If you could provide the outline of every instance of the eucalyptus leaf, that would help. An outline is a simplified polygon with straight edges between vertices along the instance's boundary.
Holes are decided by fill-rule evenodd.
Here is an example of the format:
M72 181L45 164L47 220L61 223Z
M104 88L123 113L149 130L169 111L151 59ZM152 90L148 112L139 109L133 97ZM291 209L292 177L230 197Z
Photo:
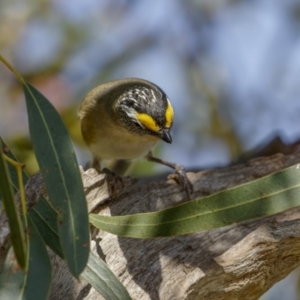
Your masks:
M18 262L23 270L25 270L27 266L27 248L25 237L24 227L22 223L16 206L14 197L12 187L10 183L11 182L6 162L4 161L1 142L0 140L0 188L3 202L7 217L10 230L10 236Z
M90 223L98 228L120 236L139 238L149 238L175 236L208 230L252 219L273 215L298 206L300 205L300 163L288 168L242 185L216 193L207 197L192 201L163 210L157 212L145 213L123 216L105 216L90 214Z
M91 284L105 299L109 300L113 299L118 300L130 300L131 298L128 292L122 284L114 274L103 261L92 252L91 251L87 266L83 273L82 272L81 277Z
M51 263L44 243L33 223L28 215L29 227L29 254L28 271L25 273L19 266L15 258L13 248L11 248L7 255L2 272L0 274L0 299L3 300L19 299L26 300L35 300L48 299L51 283Z
M29 214L32 220L35 224L38 230L43 238L45 243L58 255L62 258L64 258L58 234L57 213L43 196L40 196L38 203L30 212Z
M58 235L57 213L45 198L41 194L40 196L37 205L30 210L29 215L40 233L46 244L58 255L63 258L63 255ZM8 167L11 179L11 183L15 191L19 190L18 189L18 184L17 173L15 167L8 165ZM10 158L16 161L18 161L14 154L10 151L8 147L5 143L0 137L1 142L2 140L3 150L5 147L5 154ZM28 181L29 177L23 169L23 180L24 184Z
M14 253L13 247L11 247L8 253L4 263L3 269L0 273L0 299L3 300L21 299L23 291L23 284L25 279L25 275L23 271L19 266L18 262L16 261L16 257Z
M26 277L23 271L19 268L12 250L8 256L0 276L0 299L21 299L22 295L28 299L46 299L50 282L49 263L44 244L40 236L41 233L46 243L61 257L66 256L67 262L73 275L77 276L85 266L89 255L89 238L87 208L78 166L73 147L65 128L59 116L47 99L31 86L27 84L14 68L0 55L0 59L18 78L24 86L29 119L30 131L37 157L49 195L56 209L54 209L44 197L40 196L38 205L32 209L28 218L30 224L28 231L32 233L30 240L30 256L29 270ZM85 279L104 295L112 295L112 299L130 299L127 291L108 268L102 260L95 258L90 260L84 273ZM34 277L38 277L37 280L46 279L34 286L39 289L42 283L42 291L36 293L32 287ZM13 177L13 185L17 190L15 171L11 169ZM23 179L25 183L29 179L23 171ZM40 269L38 263L40 258L43 265ZM103 281L102 287L96 280ZM6 175L7 183L10 179ZM51 193L56 187L57 191ZM1 160L2 155L0 150Z
M117 277L113 274L105 263L91 252L90 251L90 256L86 267L80 276L90 284L106 299L131 299L127 291ZM38 205L30 212L30 216L34 223L38 225L38 229L47 245L58 255L63 259L63 255L59 241L56 222L57 214L46 200L44 197L40 197Z
M89 234L87 206L83 190L83 186L75 153L71 140L63 123L58 113L52 105L42 94L29 84L25 82L24 89L28 113L30 134L37 159L47 190L50 199L58 213L58 232L64 256L70 270L73 275L78 278L79 274L82 272L86 265L89 253Z
M13 165L9 164L8 163L8 168L10 176L12 187L13 185L14 192L17 192L19 189L18 183L18 179L16 169ZM0 138L2 145L3 153L9 157L10 158L18 162L19 162L15 156L10 150L6 143L3 141L1 137ZM25 171L23 170L22 174L23 180L24 186L29 178L29 177Z
M4 280L0 300L3 297L7 297L7 299L46 299L50 289L51 279L51 265L45 245L29 215L27 218L29 222L27 232L31 232L28 236L29 248L29 253L28 270L25 276L23 272L17 268L10 250L7 260L5 267L4 276L0 280ZM19 190L17 174L15 167L9 164L8 169L11 177L10 181L15 192ZM10 158L17 161L16 157L13 154L8 148L6 144L1 140L3 148L5 150L5 154ZM24 185L29 178L24 170L22 173ZM9 273L10 271L10 276L5 276ZM35 289L38 285L39 289Z
M30 236L29 245L30 245L29 252L29 261L28 272L26 276L26 281L24 287L23 299L26 300L28 299L33 300L47 299L50 291L52 272L51 263L46 247L38 231L30 217L28 216Z

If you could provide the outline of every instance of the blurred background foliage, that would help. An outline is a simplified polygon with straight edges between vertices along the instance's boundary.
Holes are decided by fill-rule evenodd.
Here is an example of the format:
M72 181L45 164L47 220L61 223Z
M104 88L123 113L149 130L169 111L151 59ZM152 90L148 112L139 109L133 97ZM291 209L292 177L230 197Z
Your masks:
M172 101L175 111L175 121L173 131L173 144L160 143L156 150L163 158L183 164L189 169L198 169L222 166L259 154L268 155L279 152L288 153L297 150L300 133L300 1L296 0L154 0L150 1L124 0L73 0L0 0L0 53L33 85L47 97L61 114L72 136L80 163L85 165L90 157L82 142L76 113L79 103L87 92L101 82L124 77L140 77L154 82L164 90ZM24 98L20 86L14 77L4 66L0 66L0 134L20 160L26 164L28 173L32 174L38 170L29 138ZM139 176L166 169L140 161L135 171ZM284 288L284 299L298 299L295 285L289 292ZM279 290L270 298L266 294L263 299L281 299Z

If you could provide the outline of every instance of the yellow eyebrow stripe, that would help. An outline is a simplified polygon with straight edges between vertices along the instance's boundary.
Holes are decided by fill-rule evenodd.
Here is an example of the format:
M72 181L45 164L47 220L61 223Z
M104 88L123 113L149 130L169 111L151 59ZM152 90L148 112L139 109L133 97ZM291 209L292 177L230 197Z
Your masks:
M141 124L143 124L145 127L154 132L156 132L160 129L159 127L153 118L147 114L143 113L137 113L137 118Z
M168 100L167 108L165 114L166 123L165 125L167 128L171 127L174 115L174 112L170 102Z

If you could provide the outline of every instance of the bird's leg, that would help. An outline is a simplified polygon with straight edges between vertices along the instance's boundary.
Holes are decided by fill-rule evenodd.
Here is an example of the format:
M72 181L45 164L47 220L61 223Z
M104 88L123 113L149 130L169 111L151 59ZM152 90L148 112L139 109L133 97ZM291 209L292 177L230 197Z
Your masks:
M117 194L116 190L117 191L124 188L124 182L122 177L114 172L106 168L101 169L101 161L99 158L95 157L93 157L92 167L100 174L101 173L105 173L107 182L109 184L111 192L110 194L112 195L116 195Z
M93 168L99 173L101 173L101 162L97 157L93 157L92 165L92 169Z
M95 157L93 157L92 166L98 173L104 172L105 173L116 174L120 176L124 175L130 166L131 164L131 162L127 160L115 160L110 164L108 168L101 168L101 161L99 158Z
M120 175L124 176L128 170L132 163L128 160L115 160L109 165L109 169L113 172L119 175Z
M178 182L182 188L186 191L188 198L191 199L190 196L193 192L193 187L191 183L188 179L186 174L185 169L182 165L170 162L165 161L161 159L154 157L151 151L146 155L146 159L149 161L159 163L167 166L173 169L174 169L174 173L170 177Z

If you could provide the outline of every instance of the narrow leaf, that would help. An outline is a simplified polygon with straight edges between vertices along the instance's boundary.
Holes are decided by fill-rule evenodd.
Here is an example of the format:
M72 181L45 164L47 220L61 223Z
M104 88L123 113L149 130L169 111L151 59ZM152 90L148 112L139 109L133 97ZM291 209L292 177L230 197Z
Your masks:
M29 214L32 220L43 238L45 243L58 255L63 259L63 254L59 239L58 232L57 217L57 213L43 196L40 196L38 203L30 212Z
M18 181L16 169L15 167L9 164L8 163L8 168L10 176L12 187L13 185L14 192L17 192L19 188L18 185ZM0 139L2 143L3 153L13 160L18 161L16 157L14 155L10 150L6 144L2 139L0 136ZM22 172L23 178L23 180L24 186L29 178L29 177L23 169L23 174Z
M26 254L27 253L25 236L23 224L22 223L16 206L11 184L10 185L11 179L10 181L7 165L3 157L2 149L2 145L0 143L0 188L6 213L8 218L8 221L10 229L10 234L12 243L18 262L23 270L25 270L27 265Z
M5 293L8 297L12 293L18 293L18 296L8 299L21 299L23 294L23 299L46 299L50 289L51 277L51 263L45 245L30 217L28 217L29 223L29 227L28 232L30 232L29 237L29 252L28 271L25 276L23 272L14 266L14 264L11 258L12 256L7 257L8 264L10 261L11 267L6 267L6 274L10 273L12 274L5 279L9 279L9 281L5 283L10 287ZM11 177L11 184L15 191L19 190L17 174L16 170L14 166L8 165L8 169ZM1 139L4 153L10 158L17 161L16 157L13 154L8 148L6 144ZM25 183L29 178L27 174L23 170L23 182ZM56 213L54 217L58 217ZM39 289L35 289L38 285Z
M90 221L95 227L120 236L139 238L147 238L175 236L217 228L239 222L271 215L276 214L300 205L300 164L296 165L248 183L235 187L201 199L193 201L167 209L155 212L123 216L118 216L110 217L90 214Z
M16 257L12 246L7 255L6 259L4 263L3 269L0 273L0 299L3 300L21 299L23 290L22 288L25 277L23 270L19 266L18 262L16 261Z
M81 277L91 284L105 299L109 300L113 299L120 300L130 300L131 298L128 292L122 284L105 263L92 252L91 251L87 266L83 273L82 272Z
M28 113L30 133L37 159L50 199L58 213L58 231L63 252L70 270L76 278L83 270L87 262L89 253L89 235L87 207L78 165L71 140L63 123L58 113L49 101L38 91L33 87L26 83L24 87L25 94Z
M41 194L38 203L34 208L30 210L29 215L43 238L46 244L56 253L63 258L63 256L58 235L57 213L45 198ZM17 173L15 167L8 165L8 167L11 179L11 183L16 192L18 189L18 184ZM5 154L10 158L16 161L18 161L14 155L9 149L5 143L0 136ZM25 185L29 177L24 170L23 172L23 181Z
M106 299L130 299L129 294L117 277L113 274L105 263L91 252L90 251L90 256L86 267L80 276L90 284ZM38 229L47 245L58 255L62 258L62 253L58 237L56 220L57 214L43 197L41 197L37 206L30 212L30 216L34 223L38 225Z
M51 262L45 245L32 220L28 215L30 237L29 246L30 244L29 255L29 261L28 272L26 278L26 282L24 288L23 300L29 299L33 300L48 299L51 283Z
M0 275L0 299L3 300L19 299L28 300L28 299L33 300L48 299L51 282L51 264L45 245L33 223L28 215L29 227L29 260L27 273L25 273L20 269L15 257L13 249L9 251L5 261L4 267Z

